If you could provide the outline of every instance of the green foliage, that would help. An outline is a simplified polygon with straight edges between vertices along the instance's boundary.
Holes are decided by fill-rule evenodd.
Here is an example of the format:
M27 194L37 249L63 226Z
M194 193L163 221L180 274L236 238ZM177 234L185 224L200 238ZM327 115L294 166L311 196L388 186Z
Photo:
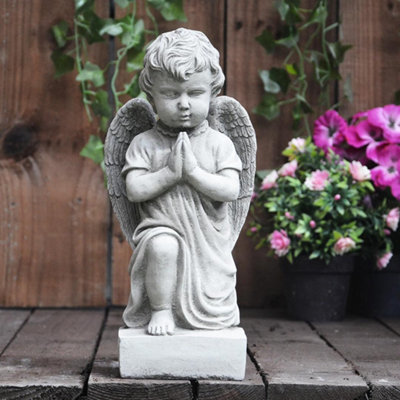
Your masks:
M281 48L286 55L281 67L260 71L260 76L263 82L265 94L261 102L253 111L269 120L276 118L280 115L280 108L290 104L292 108L293 129L299 133L306 133L311 136L309 119L315 108L321 106L325 109L336 108L341 103L333 99L332 90L342 78L339 71L340 64L344 61L345 54L352 46L342 44L339 40L333 41L328 40L329 32L339 29L340 23L336 21L328 26L328 0L317 0L314 8L310 9L302 8L299 0L276 0L274 4L281 18L281 26L276 33L268 27L256 39L269 54ZM311 82L318 83L320 95L315 104L311 104L309 90ZM344 85L344 99L352 101L351 83L348 79Z
M292 140L282 154L290 159L281 169L268 172L259 171L256 178L257 182L255 195L251 206L252 216L251 227L248 234L257 240L257 248L269 247L272 232L284 233L290 241L286 254L279 254L275 251L278 256L286 256L290 261L302 254L314 258L322 259L327 263L340 252L334 247L340 239L345 239L352 244L347 251L353 253L360 252L374 258L380 253L390 251L392 244L387 232L385 216L390 211L385 199L376 195L370 179L356 180L351 174L349 162L341 160L339 156L331 152L326 154L307 139L296 138ZM315 171L321 171L327 175L324 184L317 187L310 185Z
M59 78L65 74L74 71L81 90L83 103L90 122L97 116L99 130L105 133L114 108L122 107L121 97L125 96L136 97L141 95L138 83L138 74L142 67L146 44L158 34L158 26L152 11L157 10L168 21L176 20L185 21L186 19L183 9L183 0L115 0L118 11L119 18L103 18L96 14L96 0L75 0L75 13L72 27L66 21L61 20L51 28L56 47L51 56L55 69L55 77ZM113 60L106 65L97 65L89 57L91 44L98 43L104 47L104 52L108 53L110 37L114 40L118 49ZM91 135L89 141L80 154L91 159L102 166L103 154L102 141L97 135ZM136 9L137 1L141 1L144 5L152 26L146 27L144 21L137 17ZM128 81L121 88L117 87L117 79L122 70L127 71Z

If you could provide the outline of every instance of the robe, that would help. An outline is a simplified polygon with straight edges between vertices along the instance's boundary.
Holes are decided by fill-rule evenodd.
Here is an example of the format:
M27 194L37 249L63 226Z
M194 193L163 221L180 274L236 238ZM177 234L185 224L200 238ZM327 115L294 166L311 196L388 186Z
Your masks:
M179 183L155 199L139 203L140 221L133 234L135 247L129 266L131 289L129 300L123 315L124 322L129 327L139 327L148 323L151 316L151 310L145 287L146 261L146 249L150 239L157 235L168 234L175 238L179 246L176 285L172 309L177 326L189 329L221 329L239 324L239 313L236 297L236 267L231 253L230 240L232 227L228 215L228 203L216 201L197 191L189 183ZM211 173L217 173L225 169L241 170L242 164L231 140L225 135L210 128L206 121L188 135L199 167ZM135 137L126 152L126 162L122 172L124 176L133 169L145 169L150 172L155 172L165 167L172 148L176 141L177 134L168 131L158 123L156 127Z

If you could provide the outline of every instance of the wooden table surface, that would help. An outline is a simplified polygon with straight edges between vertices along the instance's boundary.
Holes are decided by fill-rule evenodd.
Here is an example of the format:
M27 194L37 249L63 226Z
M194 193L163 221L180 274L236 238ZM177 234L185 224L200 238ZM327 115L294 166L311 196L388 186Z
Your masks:
M289 320L282 312L270 310L242 310L242 325L248 337L248 355L245 381L173 380L155 380L121 379L118 372L118 329L121 324L122 308L106 309L36 309L32 310L0 309L0 399L76 399L201 400L205 399L282 400L359 400L363 399L400 400L400 319L369 319L358 317L349 317L342 322L322 323L311 323Z

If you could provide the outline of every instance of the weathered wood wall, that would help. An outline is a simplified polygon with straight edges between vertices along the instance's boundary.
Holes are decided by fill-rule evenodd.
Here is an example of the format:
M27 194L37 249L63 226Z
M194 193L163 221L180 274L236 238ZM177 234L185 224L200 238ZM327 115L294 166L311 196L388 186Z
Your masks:
M100 170L91 161L78 156L93 128L88 125L81 103L79 89L72 74L55 81L50 56L53 46L49 28L60 19L73 19L73 1L19 0L0 0L0 306L96 306L108 303L125 304L128 291L127 263L131 253L115 221L110 219L109 206ZM344 42L353 44L341 72L352 79L354 91L354 103L341 110L347 116L355 111L392 102L394 91L400 88L400 36L400 2L392 0L341 0L331 2L333 14L339 13L343 22L341 34ZM279 55L269 56L254 39L266 26L274 26L280 22L272 1L254 0L185 0L185 10L189 20L183 26L204 31L221 53L227 79L226 94L237 98L250 112L262 97L262 89L257 71L280 62ZM253 244L243 233L234 252L238 268L238 298L242 306L264 306L280 296L280 272L276 262L253 250ZM272 123L250 113L257 132L259 149L257 161L260 169L276 167L281 161L280 153L291 136L288 113ZM176 23L161 23L162 30L170 30L180 25ZM104 60L108 55L95 50L94 60ZM101 5L107 14L109 1L105 0ZM107 240L109 232L112 240Z

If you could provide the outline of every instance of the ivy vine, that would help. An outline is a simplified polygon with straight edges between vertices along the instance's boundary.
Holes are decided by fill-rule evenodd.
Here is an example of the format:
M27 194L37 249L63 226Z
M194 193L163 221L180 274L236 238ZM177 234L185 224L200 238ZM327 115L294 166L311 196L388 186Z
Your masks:
M72 26L66 20L61 20L51 28L56 47L51 56L55 69L55 77L58 78L70 72L75 71L76 79L79 83L84 107L88 118L90 122L98 121L98 128L96 134L90 136L88 143L81 151L81 155L90 158L104 169L103 160L103 143L102 138L107 130L108 124L114 110L122 107L122 99L125 95L132 97L142 96L138 83L139 73L142 67L146 44L159 34L157 22L154 11L159 12L166 21L187 21L183 8L183 0L110 0L110 15L107 19L100 17L96 11L96 2L98 6L102 1L90 0L75 0L75 11ZM103 43L106 55L109 51L111 41L116 49L110 62L103 66L95 64L90 58L90 48L94 43ZM149 21L150 26L146 26L145 21L137 16L137 9L138 3L143 6ZM129 76L121 88L118 77L121 71L125 72L124 77Z
M304 133L311 135L310 123L309 119L317 106L321 106L325 109L336 109L345 100L352 101L352 93L350 79L345 81L343 87L343 98L338 101L333 99L332 92L337 84L342 78L339 71L340 64L344 61L345 54L353 46L344 44L339 40L332 41L328 40L328 36L335 36L340 26L339 20L328 25L329 8L327 0L318 0L314 8L301 8L301 0L276 0L274 4L283 25L275 32L267 27L256 39L264 48L267 53L274 53L278 48L282 49L286 56L280 68L273 68L259 72L264 88L264 95L259 105L254 109L255 113L263 116L269 120L277 118L280 114L281 108L287 105L291 105L292 124L293 130L300 134ZM310 85L311 81L317 82L320 92L319 98L313 104L311 100Z

